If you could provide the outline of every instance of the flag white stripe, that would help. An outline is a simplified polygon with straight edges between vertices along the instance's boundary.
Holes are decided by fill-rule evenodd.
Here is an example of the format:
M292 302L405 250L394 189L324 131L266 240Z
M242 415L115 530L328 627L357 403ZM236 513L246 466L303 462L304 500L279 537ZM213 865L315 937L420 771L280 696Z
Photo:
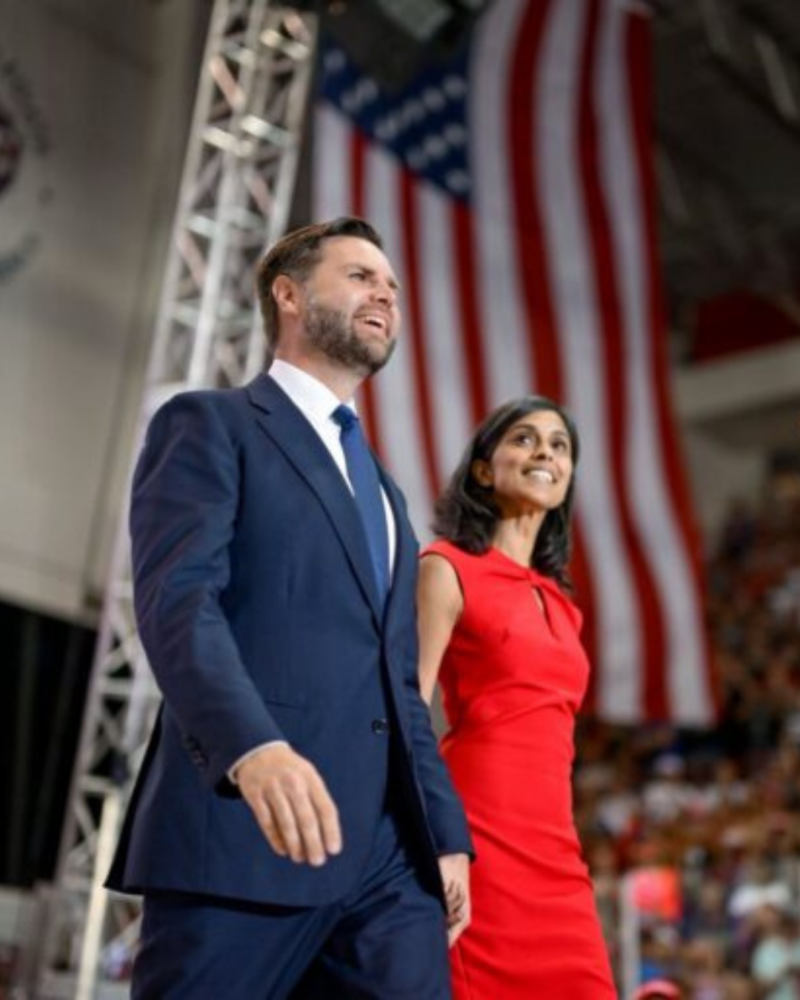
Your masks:
M470 160L473 166L473 188L472 201L476 246L477 288L487 376L489 405L494 406L531 391L533 383L533 364L528 339L528 324L522 308L523 299L519 285L521 264L517 257L515 230L517 223L512 197L510 152L513 139L509 134L509 90L514 41L526 6L524 0L504 0L491 6L480 23L481 29L476 33L470 76L475 83L470 92L469 121Z
M692 570L687 558L686 542L676 521L665 476L663 444L656 420L658 402L654 395L652 345L646 296L648 280L646 235L639 210L643 202L630 116L631 100L628 92L624 35L626 14L613 0L605 5L600 41L598 96L603 111L600 146L604 183L611 207L612 237L620 285L625 349L626 394L631 404L626 432L630 434L629 461L626 475L636 526L657 589L665 625L667 689L671 713L685 722L709 721L711 708L704 666L705 657Z
M390 470L399 476L408 502L411 519L416 531L425 535L430 520L432 500L425 474L423 443L422 416L418 405L413 370L413 348L407 299L402 302L404 318L398 345L387 367L373 379L374 398L379 417L385 460ZM407 288L408 278L404 271L403 234L400 189L400 167L395 158L373 143L367 149L365 171L365 214L382 236L386 254L402 287Z
M473 430L470 409L464 343L460 335L461 316L457 301L460 284L456 271L457 258L450 200L438 189L427 183L417 185L417 211L419 231L419 271L424 279L421 286L422 309L428 348L427 361L431 377L431 400L433 416L433 431L439 467L439 482L444 483L455 468L461 452Z
M575 416L583 444L576 497L596 600L598 663L597 702L604 715L623 721L637 718L641 710L641 641L637 602L619 522L619 502L613 493L607 401L605 395L602 332L599 322L587 219L581 209L584 203L579 163L574 152L578 145L579 83L580 45L588 8L584 3L568 0L555 4L548 24L542 54L540 83L534 115L539 132L541 201L547 244L546 258L551 264L553 299L564 373L565 402Z
M312 217L317 220L331 219L344 214L351 214L353 210L348 182L351 172L349 155L351 130L347 120L328 104L318 104L315 113L315 132L316 154L313 159L313 184L312 188L313 210Z

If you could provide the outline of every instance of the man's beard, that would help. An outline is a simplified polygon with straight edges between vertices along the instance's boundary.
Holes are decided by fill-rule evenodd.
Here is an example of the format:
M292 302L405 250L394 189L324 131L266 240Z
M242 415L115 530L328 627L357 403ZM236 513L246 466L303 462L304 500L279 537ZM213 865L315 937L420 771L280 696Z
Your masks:
M310 302L307 310L305 324L305 333L312 346L327 358L348 369L357 371L365 375L372 375L381 369L389 359L394 350L396 344L395 340L385 345L382 350L374 345L359 339L353 327L343 312Z

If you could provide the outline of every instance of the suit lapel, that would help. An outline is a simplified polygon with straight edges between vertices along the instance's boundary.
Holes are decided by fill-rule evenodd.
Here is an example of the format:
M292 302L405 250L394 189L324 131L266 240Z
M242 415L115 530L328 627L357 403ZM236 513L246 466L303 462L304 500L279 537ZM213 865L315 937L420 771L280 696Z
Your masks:
M416 538L411 527L402 493L382 465L378 462L378 466L381 484L389 500L395 522L395 547L391 586L387 603L391 607L392 600L403 590L403 583L411 569L413 581L413 569L417 555L417 548Z
M356 576L379 623L382 617L379 598L365 533L353 498L336 464L314 428L274 381L266 375L261 375L246 387L248 397L255 407L257 422L315 493L327 514L335 533L339 537Z

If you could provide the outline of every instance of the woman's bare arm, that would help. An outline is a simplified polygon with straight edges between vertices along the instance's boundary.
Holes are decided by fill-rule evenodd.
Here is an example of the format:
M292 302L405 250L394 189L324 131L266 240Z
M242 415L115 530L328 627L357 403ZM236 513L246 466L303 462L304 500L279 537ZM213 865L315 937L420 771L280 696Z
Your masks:
M420 646L419 676L421 693L427 704L431 703L441 663L455 625L463 610L463 598L457 574L451 564L442 556L432 553L421 558L417 595L418 622Z

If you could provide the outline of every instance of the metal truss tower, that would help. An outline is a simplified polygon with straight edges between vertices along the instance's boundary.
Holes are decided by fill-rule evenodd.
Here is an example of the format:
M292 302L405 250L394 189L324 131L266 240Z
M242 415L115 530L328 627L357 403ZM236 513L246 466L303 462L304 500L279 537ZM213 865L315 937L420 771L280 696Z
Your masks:
M238 385L258 372L263 360L263 335L254 302L254 270L261 251L285 230L295 180L301 133L312 73L316 19L265 0L216 0L200 79L141 414L137 447L152 411L175 392L189 388ZM44 998L67 996L87 1000L98 995L101 959L106 963L136 940L139 908L129 900L109 894L99 886L111 858L132 779L149 734L158 698L134 624L126 510L120 519L62 841L56 886L44 909L44 933L39 933L40 953L33 957L29 996Z

